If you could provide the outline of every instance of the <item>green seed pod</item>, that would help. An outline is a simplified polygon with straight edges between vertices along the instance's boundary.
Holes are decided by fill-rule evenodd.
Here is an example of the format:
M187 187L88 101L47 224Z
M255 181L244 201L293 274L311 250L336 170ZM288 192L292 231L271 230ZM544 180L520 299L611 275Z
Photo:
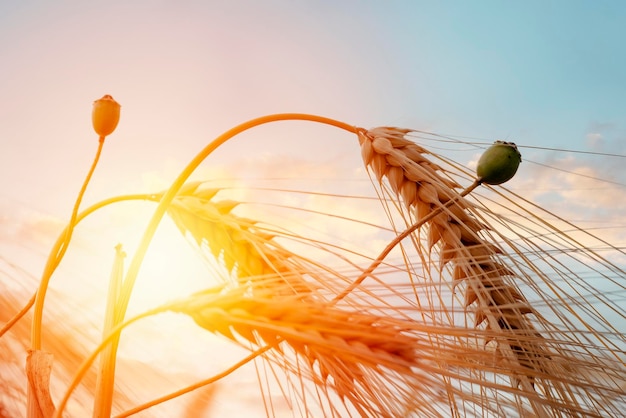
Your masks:
M494 185L501 184L511 179L515 174L521 161L521 155L514 143L501 141L496 141L492 146L487 149L479 159L477 167L477 175L479 180L483 183Z

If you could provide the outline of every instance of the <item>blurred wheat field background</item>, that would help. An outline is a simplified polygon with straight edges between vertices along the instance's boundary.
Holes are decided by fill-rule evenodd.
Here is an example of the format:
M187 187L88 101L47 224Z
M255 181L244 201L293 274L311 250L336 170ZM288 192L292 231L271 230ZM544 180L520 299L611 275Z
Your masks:
M257 416L619 416L626 407L624 300L624 246L610 242L624 232L603 239L502 186L482 185L463 198L459 194L475 180L474 171L434 151L437 147L487 148L450 137L396 128L357 129L353 134L342 134L354 142L353 164L327 173L304 160L284 167L284 178L264 178L263 166L280 164L280 158L262 157L246 168L215 169L209 160L204 163L211 176L201 170L176 193L151 244L131 300L128 318L159 306L158 314L130 325L122 334L115 377L112 415L125 416L138 405L209 379L198 389L140 412L136 416L213 416L241 413ZM117 227L134 229L122 244L130 259L155 205L166 193L153 190L88 215L76 228L75 238L51 284L44 319L44 349L54 354L51 393L57 404L83 360L100 342L106 289L116 241L104 245L91 237ZM29 316L25 317L1 338L4 415L21 416L25 407L26 385L23 363L29 344ZM34 259L46 257L46 243L31 242L27 248L33 259L2 257L3 324L23 306L36 286L39 272L30 270ZM88 370L66 407L72 417L91 413L96 384L96 367ZM380 253L399 235L414 225L420 225L377 262ZM137 207L132 211L114 212L119 204ZM11 255L11 234L2 244ZM517 176L524 176L525 161Z

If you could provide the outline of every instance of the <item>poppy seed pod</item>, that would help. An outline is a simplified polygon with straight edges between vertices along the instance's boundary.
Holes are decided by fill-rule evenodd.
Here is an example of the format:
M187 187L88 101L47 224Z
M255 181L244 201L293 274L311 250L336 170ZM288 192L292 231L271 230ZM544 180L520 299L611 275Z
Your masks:
M479 159L477 167L477 175L479 180L483 183L494 185L501 184L511 179L515 174L521 161L521 155L514 143L501 141L496 141L492 146L487 149Z
M100 99L94 101L92 113L92 122L94 130L101 138L109 135L114 131L118 124L120 115L120 110L121 106L109 95L105 95Z

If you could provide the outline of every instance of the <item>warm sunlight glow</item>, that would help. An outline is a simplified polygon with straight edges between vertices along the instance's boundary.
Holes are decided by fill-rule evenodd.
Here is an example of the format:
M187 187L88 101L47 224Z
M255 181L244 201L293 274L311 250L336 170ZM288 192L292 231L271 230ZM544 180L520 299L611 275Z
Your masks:
M214 285L218 279L212 276L208 261L203 260L198 253L176 227L167 215L162 221L144 259L131 299L130 305L133 311L140 311L152 308L178 298L184 297L198 290ZM146 218L137 217L137 221L127 226L137 240L141 237ZM124 245L127 255L125 262L127 267L129 261L133 254L130 246Z

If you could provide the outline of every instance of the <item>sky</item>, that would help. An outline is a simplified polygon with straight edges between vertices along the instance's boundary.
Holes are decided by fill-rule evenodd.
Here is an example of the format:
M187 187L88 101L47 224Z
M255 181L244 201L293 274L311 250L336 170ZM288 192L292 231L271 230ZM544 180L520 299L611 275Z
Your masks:
M102 166L92 188L115 194L124 183L132 186L145 172L175 170L217 134L250 118L278 112L303 112L319 114L362 126L393 125L479 138L486 142L507 137L519 144L624 154L626 95L626 52L623 44L625 7L621 2L526 2L517 5L498 2L360 2L248 1L119 2L25 1L0 4L0 55L3 63L0 73L1 155L2 201L48 212L53 216L66 217L97 145L90 127L90 102L108 93L123 105L120 126L107 143ZM304 157L349 152L349 140L326 150L306 137L239 143L219 155L223 159L254 155L272 147ZM601 177L618 178L621 159L599 163L608 169ZM251 147L246 154L239 147ZM545 152L536 159L548 159Z
M479 1L187 1L0 1L0 238L13 244L13 254L19 261L51 242L68 217L98 144L91 126L91 102L109 93L123 106L119 127L106 141L100 163L83 201L91 203L116 194L162 190L200 149L220 133L251 118L279 112L313 113L364 127L390 125L423 130L483 144L502 139L516 142L524 154L520 174L510 184L511 189L578 223L590 225L612 243L623 248L626 242L624 157L626 149L626 3L619 1L531 1L521 2ZM266 179L293 178L317 188L320 182L337 181L336 193L354 186L349 181L363 175L357 141L347 133L302 122L287 122L255 129L222 146L203 166L197 176L242 177L241 184ZM96 252L90 241L108 233L107 219L129 224L132 215L119 212L94 220L77 239L87 251ZM472 167L480 154L476 149L441 143L428 143L443 153L452 152L459 163ZM112 248L117 240L132 240L114 232L103 248ZM39 264L29 265L36 275ZM110 265L112 250L104 264Z

